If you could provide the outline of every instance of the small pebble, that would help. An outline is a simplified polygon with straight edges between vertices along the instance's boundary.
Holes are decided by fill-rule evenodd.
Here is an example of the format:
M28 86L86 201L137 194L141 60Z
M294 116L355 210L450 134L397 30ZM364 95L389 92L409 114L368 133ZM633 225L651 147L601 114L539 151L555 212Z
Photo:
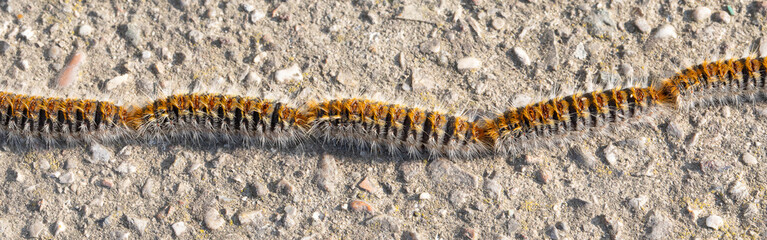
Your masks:
M440 39L430 39L432 40L428 40L421 44L420 49L422 52L427 53L436 53L440 52L441 48L441 44L439 40Z
M149 219L145 218L129 217L128 220L131 227L132 228L141 234L143 234L144 233L149 222Z
M209 208L204 214L203 220L206 227L211 230L217 230L224 226L226 222L224 218L221 215L216 208Z
M25 71L29 69L29 61L25 60L22 60L18 62L18 65L21 70L25 70Z
M637 210L643 210L644 206L645 206L649 199L646 195L641 195L636 198L629 200L629 205L632 209Z
M66 224L62 221L57 221L54 226L54 235L57 236L61 233L63 233L67 228Z
M293 194L295 187L289 182L285 179L281 179L276 185L278 191L284 194L289 195Z
M184 234L187 230L187 228L185 222L177 222L171 225L171 227L176 237L179 237Z
M250 13L249 18L250 22L254 24L263 19L267 16L266 15L263 11L259 10L257 10Z
M327 154L323 154L320 159L317 166L317 172L315 176L315 181L320 189L329 192L335 191L337 179L337 165L335 157Z
M303 75L301 71L302 71L298 64L294 64L290 66L290 67L276 71L274 75L275 76L275 80L279 83L284 83L290 81L299 81L303 80Z
M141 52L141 58L144 60L146 60L152 57L152 52L147 50Z
M59 177L59 182L62 184L71 184L75 182L77 178L75 173L71 172L67 172Z
M513 50L513 52L516 58L519 63L525 66L529 66L531 64L531 60L529 56L525 50L523 48L519 47L514 47Z
M78 31L78 35L83 36L81 37L86 37L91 35L92 34L94 30L92 26L86 24L79 27Z
M724 224L724 220L720 216L716 215L710 215L710 216L706 218L706 226L715 230L719 230Z
M552 176L551 170L550 172L548 169L539 169L537 172L537 180L544 184L548 184L551 180Z
M610 144L604 148L605 159L609 165L614 166L615 166L618 160L618 153L617 149L614 145Z
M241 6L244 11L249 13L254 11L255 9L256 8L252 5L247 3L242 3Z
M204 34L201 32L197 30L191 30L188 34L189 39L195 44L200 43L204 37Z
M135 173L137 169L136 168L135 166L127 162L123 162L115 169L117 172L123 175Z
M461 232L462 232L462 234L466 239L473 240L479 239L479 235L478 230L477 230L473 228L463 228Z
M458 60L457 61L457 68L459 71L472 70L476 70L482 67L482 63L478 58L472 57L466 57Z
M105 178L100 181L100 185L106 188L110 189L114 187L114 182L112 180L108 179Z
M647 218L647 233L646 235L647 239L654 240L668 239L670 234L673 229L673 223L666 217L664 215L657 212L653 212L651 216Z
M246 211L238 214L237 217L241 225L256 225L260 224L264 217L261 211Z
M155 182L152 178L148 178L150 179L147 179L144 185L143 185L141 193L144 198L153 198L155 195L154 191L155 187Z
M739 202L742 202L747 199L750 195L750 190L749 186L741 181L740 182L739 180L734 182L729 189L729 193L733 199Z
M624 63L619 66L620 74L625 77L631 77L634 75L634 71L633 67L629 64Z
M496 180L492 179L486 179L484 185L484 190L486 195L491 199L495 199L495 200L499 199L502 195L503 188Z
M573 160L574 160L582 166L587 168L592 169L597 165L597 161L595 156L585 148L579 145L576 145L575 147L571 149L571 153Z
M131 74L125 74L118 76L111 79L106 82L105 86L106 90L111 91L133 80L133 78Z
M368 20L369 20L371 24L376 25L380 23L380 18L376 12L372 11L366 11L365 15Z
M689 135L685 141L685 144L688 148L696 146L701 134L699 133L701 132L695 132Z
M639 31L643 33L647 33L651 31L652 30L651 27L648 22L645 18L638 18L634 20L634 25Z
M353 210L359 212L363 212L372 213L375 211L373 207L371 205L364 201L358 200L354 200L349 203L349 207Z
M141 29L135 24L127 24L125 28L125 37L131 44L136 45L140 45L141 41L142 41L141 36Z
M377 189L377 187L374 187L370 180L369 181L369 177L365 177L358 185L358 187L366 191L371 193L375 193Z
M422 91L427 90L431 90L435 88L437 84L433 79L431 74L427 73L428 72L421 68L415 68L412 70L411 81L410 85L413 90Z
M12 177L14 181L19 182L23 182L27 179L26 178L25 174L16 169L12 169Z
M573 55L576 59L583 60L588 56L588 52L585 49L584 43L582 42L577 45Z
M34 238L38 238L42 237L43 233L45 230L45 226L41 221L37 221L32 224L28 226L27 230L29 234L29 237Z
M152 64L152 68L151 68L153 73L159 76L159 75L163 75L165 72L165 68L162 63L157 63L157 62Z
M682 139L684 135L684 133L683 131L678 124L674 121L670 121L667 126L666 129L667 134L675 139Z
M31 29L27 28L20 33L20 34L24 40L29 41L33 41L35 36L35 34Z
M505 26L506 22L504 19L500 18L496 18L492 20L491 24L494 29L499 30L503 30Z
M702 22L708 19L709 19L712 14L712 10L710 8L706 7L697 7L692 13L693 19L697 22Z
M97 143L92 143L90 148L92 155L92 162L90 163L107 163L113 161L112 159L113 153L109 150L103 146Z
M267 196L269 192L269 191L266 185L263 183L259 181L256 181L253 185L254 191L256 196L262 198Z
M658 28L653 36L654 38L659 40L663 40L671 38L675 38L678 36L675 29L672 25L668 24L664 24L666 25L663 25Z
M753 155L750 153L744 153L742 157L742 160L745 165L752 166L757 164L758 162L757 158Z
M432 195L427 192L422 192L424 193L419 194L419 199L422 200L428 200L432 198Z
M297 210L295 207L291 206L287 206L285 207L284 208L285 214L283 217L282 221L285 227L290 228L294 227L297 223L296 220Z
M316 211L314 213L313 211L311 218L314 223L318 223L323 221L325 217L325 215L323 213Z
M723 11L717 11L717 12L713 14L713 20L718 22L726 24L731 22L731 16L727 13Z
M50 169L52 167L47 159L42 159L41 157L36 163L36 168L42 171L46 171Z

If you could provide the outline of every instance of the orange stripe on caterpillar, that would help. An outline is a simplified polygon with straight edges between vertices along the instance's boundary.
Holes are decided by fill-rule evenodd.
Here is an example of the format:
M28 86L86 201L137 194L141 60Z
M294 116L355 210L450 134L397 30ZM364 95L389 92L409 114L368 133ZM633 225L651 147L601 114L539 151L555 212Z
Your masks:
M175 95L157 100L145 106L132 111L128 121L131 128L137 130L139 135L152 138L183 140L191 139L198 140L202 137L213 138L241 139L247 142L253 140L263 143L272 142L279 144L287 144L302 138L310 125L305 116L294 108L289 107L282 103L254 98L213 94L185 94Z
M123 108L108 102L88 100L53 98L31 96L0 92L0 131L7 135L7 139L11 141L16 140L30 142L39 142L51 144L61 141L86 141L95 140L108 141L120 138L128 131L126 119L127 113Z
M442 113L363 99L343 99L314 103L309 103L304 111L314 124L310 134L317 137L349 143L376 151L384 148L394 155L405 152L412 157L427 155L433 157L442 156L459 157L457 156L469 157L488 152L489 146L482 142L484 131L474 122L468 121L465 117L451 116Z

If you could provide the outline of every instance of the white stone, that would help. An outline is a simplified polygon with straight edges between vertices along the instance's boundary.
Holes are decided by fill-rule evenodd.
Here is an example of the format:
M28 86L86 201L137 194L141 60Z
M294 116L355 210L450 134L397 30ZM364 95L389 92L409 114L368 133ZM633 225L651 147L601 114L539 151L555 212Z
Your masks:
M67 172L59 177L59 182L63 184L70 184L75 182L77 178L75 173L71 172Z
M89 36L93 33L94 29L92 26L86 24L79 27L78 31L78 35L85 37L85 36Z
M171 225L171 226L173 230L176 237L178 237L180 236L187 231L187 228L185 222L177 222Z
M724 221L720 216L714 215L712 215L706 218L706 226L708 226L710 228L717 230L723 226L724 225Z
M710 8L706 7L699 7L695 9L692 14L693 15L693 19L698 22L702 22L708 19L709 19L712 14L712 10Z
M482 67L482 61L475 57L464 57L466 58L462 58L457 61L457 69L462 71L465 70L476 70Z
M130 217L129 220L130 226L140 234L142 234L144 233L147 226L148 226L149 220L150 219L142 218Z
M237 215L239 221L241 225L249 225L257 223L256 219L262 218L262 213L259 211L244 211L246 212L242 212Z
M742 161L747 165L752 166L758 163L758 161L756 157L750 153L744 153L742 157Z
M266 17L266 15L263 11L259 10L257 10L252 12L251 12L249 17L251 23L256 23Z
M215 208L210 208L205 212L204 217L203 219L206 227L211 230L215 230L219 229L224 226L226 222L220 214Z
M63 232L66 231L67 227L64 222L60 221L57 221L54 228L54 235L58 235Z
M515 47L514 46L513 51L518 61L525 66L529 66L531 64L531 60L529 56L525 50L523 48L519 47Z
M675 29L672 25L668 24L666 24L659 27L653 37L656 39L662 40L672 38L677 38L678 36Z
M303 75L300 68L297 64L294 64L288 68L280 70L278 70L275 74L275 80L280 83L283 83L289 81L299 81L303 79Z
M424 192L419 195L419 199L422 200L428 200L432 198L431 194L427 193L429 192Z
M131 74L125 74L113 78L106 83L106 89L110 91L111 91L120 86L132 80L133 78Z

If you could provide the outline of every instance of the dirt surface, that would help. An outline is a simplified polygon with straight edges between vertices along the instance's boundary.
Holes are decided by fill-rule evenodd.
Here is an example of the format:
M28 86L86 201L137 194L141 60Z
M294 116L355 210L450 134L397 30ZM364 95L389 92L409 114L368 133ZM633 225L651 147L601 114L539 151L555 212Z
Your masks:
M4 184L0 197L0 234L3 238L196 239L465 239L764 239L767 171L765 144L767 106L759 103L697 108L656 113L643 124L625 126L551 148L535 148L524 154L466 159L409 160L357 151L348 146L312 141L288 148L221 143L175 145L153 142L137 144L87 144L58 148L0 151L0 178ZM307 101L349 96L384 99L410 105L481 116L548 98L559 90L587 89L629 81L644 83L666 77L683 67L705 60L767 53L765 3L752 1L590 1L586 3L540 0L518 1L311 1L198 1L191 0L67 1L2 1L0 19L0 86L15 93L108 100L130 107L173 93L212 91L285 100L296 106ZM55 78L77 50L88 55L74 84L54 90ZM282 79L277 72L296 65L300 75Z

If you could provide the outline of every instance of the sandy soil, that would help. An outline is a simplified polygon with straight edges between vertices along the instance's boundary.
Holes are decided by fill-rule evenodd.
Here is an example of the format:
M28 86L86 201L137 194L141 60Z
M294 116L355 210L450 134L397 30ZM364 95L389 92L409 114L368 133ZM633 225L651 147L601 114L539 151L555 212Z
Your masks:
M280 148L221 143L170 145L159 143L131 144L87 144L62 148L0 151L0 176L4 186L0 196L0 233L4 238L197 239L393 239L764 239L767 168L764 141L767 106L759 103L697 108L656 113L649 123L627 126L552 148L539 148L523 154L472 159L406 160L358 151L343 145L310 141L296 147ZM191 0L67 1L2 1L0 15L0 87L24 94L109 100L127 106L144 103L168 94L195 91L222 92L290 101L294 106L307 101L344 96L375 97L411 105L484 116L549 97L559 89L572 90L630 81L643 83L669 76L681 68L705 60L767 52L765 24L766 3L755 1L589 1L585 3L539 0L517 1L293 1L195 1ZM52 82L76 50L88 54L76 82L64 89L52 89ZM301 69L300 77L280 79L275 72L295 66ZM471 57L481 66L465 70L457 68Z

